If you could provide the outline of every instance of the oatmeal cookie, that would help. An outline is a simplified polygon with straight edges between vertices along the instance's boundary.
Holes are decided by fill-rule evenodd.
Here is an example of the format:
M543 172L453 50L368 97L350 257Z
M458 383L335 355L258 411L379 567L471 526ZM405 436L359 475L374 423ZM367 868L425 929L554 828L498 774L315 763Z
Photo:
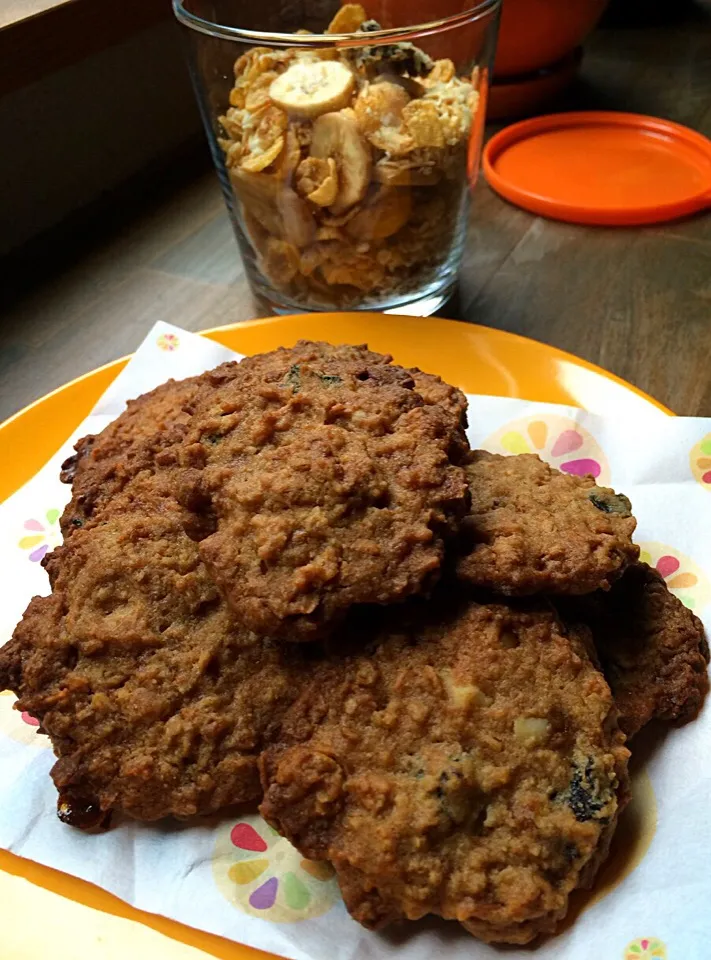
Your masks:
M701 621L671 593L660 574L643 562L631 566L610 591L582 598L561 609L590 623L599 656L621 714L620 725L630 738L653 719L683 723L693 720L700 712L709 689L709 648Z
M38 719L58 758L51 775L60 794L60 815L69 820L69 811L94 811L98 818L113 810L143 820L204 814L260 796L257 756L277 731L282 712L296 695L301 668L299 649L283 648L252 635L236 622L207 575L195 545L183 532L183 518L178 504L163 497L149 510L118 510L95 527L76 530L59 552L53 595L32 600L11 641L0 650L0 689L10 688L18 695L18 707Z
M372 640L345 653L343 645L315 670L283 722L281 741L268 747L259 762L264 789L263 816L308 858L332 861L349 911L360 923L373 928L430 914L460 921L474 935L488 942L525 943L553 929L566 912L571 891L590 884L607 851L618 816L627 801L627 752L610 689L589 658L585 628L564 628L550 609L450 596L428 604L415 600L378 631L371 624L360 628Z
M115 497L141 476L148 476L175 463L171 450L184 437L197 397L237 377L260 372L267 377L272 365L281 370L284 362L295 363L302 357L311 358L329 353L346 358L356 356L371 363L388 363L393 358L368 351L366 345L334 347L300 340L293 348L285 348L248 358L240 363L228 362L203 374L180 381L171 380L129 402L125 411L99 434L86 436L77 442L74 454L63 463L60 475L61 481L72 485L72 498L59 522L65 540L77 529L96 521L111 504Z
M238 363L228 363L209 373L179 381L171 380L129 402L125 411L99 434L86 436L77 442L74 454L62 464L61 480L72 485L72 498L59 522L65 541L76 530L94 522L119 494L140 474L151 476L166 457L166 452L182 437L190 418L191 405L202 388L223 382L235 373Z
M446 543L453 536L468 506L468 489L460 461L467 445L459 418L437 403L425 403L408 371L354 348L301 344L297 358L291 351L277 351L267 363L241 364L243 374L205 396L198 405L185 441L185 460L190 469L183 499L194 515L201 556L238 617L255 633L307 641L325 633L355 604L388 604L425 590L439 577ZM447 392L433 377L427 387Z
M557 471L534 455L502 456L475 450L466 469L472 497L471 511L463 526L463 555L457 564L457 575L461 580L508 595L555 594L582 594L609 587L639 555L639 549L631 540L636 524L628 498L607 488L597 486L592 477L577 477Z

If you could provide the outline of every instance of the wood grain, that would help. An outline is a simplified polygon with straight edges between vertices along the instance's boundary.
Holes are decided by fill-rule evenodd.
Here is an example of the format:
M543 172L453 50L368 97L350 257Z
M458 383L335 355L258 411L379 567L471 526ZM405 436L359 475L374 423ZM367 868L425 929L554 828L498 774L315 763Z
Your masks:
M711 346L711 217L704 216L656 228L611 230L579 227L542 220L506 204L482 183L477 187L458 297L444 312L462 320L486 324L551 343L594 362L631 381L679 413L711 416L711 381L707 373ZM252 298L229 227L214 173L203 166L198 174L140 182L129 201L102 208L91 223L73 227L12 266L19 285L0 325L0 419L72 377L132 350L156 319L167 319L193 330L244 320L264 312ZM563 107L629 109L672 118L711 135L711 3L687 5L683 21L658 27L602 29L590 42L579 81Z

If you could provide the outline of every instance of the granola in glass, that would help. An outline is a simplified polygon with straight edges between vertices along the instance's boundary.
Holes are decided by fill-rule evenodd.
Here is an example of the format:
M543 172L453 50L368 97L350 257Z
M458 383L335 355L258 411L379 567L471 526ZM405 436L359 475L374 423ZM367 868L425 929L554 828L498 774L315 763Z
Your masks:
M479 101L477 71L460 78L451 59L433 60L410 43L314 50L253 48L236 60L229 109L219 118L224 134L219 141L259 268L275 288L288 299L316 307L345 306L406 294L435 278L457 241L468 185L466 170L469 137ZM329 27L328 33L367 32L380 29L359 4L343 5Z

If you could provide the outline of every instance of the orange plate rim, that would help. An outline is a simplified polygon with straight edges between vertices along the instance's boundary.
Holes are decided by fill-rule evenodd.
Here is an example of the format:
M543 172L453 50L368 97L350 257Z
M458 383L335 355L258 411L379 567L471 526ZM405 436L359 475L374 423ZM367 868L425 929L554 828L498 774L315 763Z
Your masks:
M435 317L423 318L423 322L432 323L461 325L471 329L486 331L488 335L499 336L516 340L527 345L533 345L550 351L559 357L597 374L629 390L670 416L676 415L673 411L640 388L594 363L572 353L537 340L512 332L461 321ZM0 423L0 431L19 420L30 411L75 384L92 379L100 373L116 367L116 376L135 354L130 353L110 361L67 381L23 407ZM221 334L231 331L296 320L312 314L292 314L242 321L236 323L207 328L200 331L187 331L218 341ZM365 312L356 315L364 318L385 317L389 320L394 319L389 315ZM350 316L344 313L340 316ZM407 318L420 320L422 318Z

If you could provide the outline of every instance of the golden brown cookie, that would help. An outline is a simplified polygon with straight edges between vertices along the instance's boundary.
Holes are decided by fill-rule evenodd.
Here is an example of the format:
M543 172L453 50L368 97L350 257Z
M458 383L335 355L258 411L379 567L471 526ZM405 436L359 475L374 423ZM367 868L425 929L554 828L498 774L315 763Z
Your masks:
M260 762L264 790L261 814L308 858L329 859L335 868L348 910L362 924L378 929L392 921L433 914L462 922L473 935L490 942L527 943L540 933L551 932L566 913L571 892L590 883L606 855L619 813L627 801L627 752L610 689L589 658L585 629L564 629L552 611L539 607L476 602L454 596L432 603L414 602L379 631L370 623L359 628L370 642L319 664L285 719L280 742L267 748Z
M297 650L276 646L254 636L237 624L206 573L195 545L184 533L179 505L162 496L152 509L119 510L89 529L78 529L58 552L53 595L33 600L9 643L0 650L0 688L10 688L19 696L18 707L37 718L59 757L51 773L61 797L60 814L71 821L71 811L120 812L141 820L204 814L260 796L257 756L276 731L283 711L297 693L301 665Z
M630 738L653 719L686 723L698 716L709 690L709 648L701 621L672 594L660 574L643 562L631 566L610 591L581 598L564 609L590 624L599 656L621 714L620 725Z
M140 474L153 475L166 451L181 439L190 417L191 406L199 391L230 376L237 367L237 363L229 363L207 374L178 381L171 380L129 402L125 411L99 434L81 438L75 446L76 453L64 462L60 476L63 482L72 484L72 499L65 509L60 524L65 541L76 530L94 522L119 494Z
M639 549L631 540L636 524L628 498L607 488L597 486L593 478L572 476L554 469L534 455L502 456L475 450L466 469L472 500L471 510L463 525L462 556L457 565L457 576L463 581L507 595L530 595L539 593L577 595L608 588L639 555Z
M241 621L257 633L307 641L326 633L355 604L390 604L426 590L440 575L446 543L453 536L468 505L467 484L460 463L466 444L459 415L419 396L411 373L359 348L302 344L294 351L277 351L268 365L244 361L241 375L201 398L186 436L186 461L194 470L183 497L195 516L195 535L208 570ZM427 386L444 392L436 377Z

